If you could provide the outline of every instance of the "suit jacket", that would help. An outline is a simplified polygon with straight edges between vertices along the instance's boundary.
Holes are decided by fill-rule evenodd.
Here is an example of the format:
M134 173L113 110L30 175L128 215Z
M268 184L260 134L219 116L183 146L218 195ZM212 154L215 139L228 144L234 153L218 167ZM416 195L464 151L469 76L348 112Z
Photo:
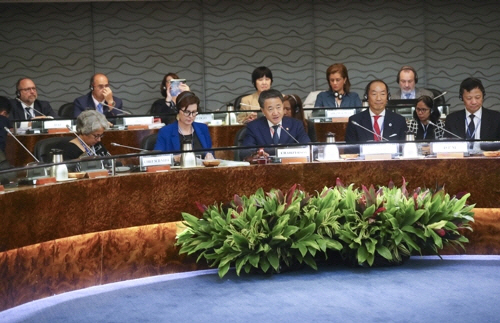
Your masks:
M496 111L487 109L483 107L482 110L480 137L481 140L500 140L500 113ZM447 115L445 122L445 129L465 139L466 135L466 130L465 123L466 113L464 108L463 110L457 111ZM444 137L449 138L455 138L448 133L444 133Z
M79 97L74 100L74 118L78 117L83 111L88 110L96 110L96 105L95 107L94 101L92 97L92 92L87 93L89 94ZM123 113L115 109L109 110L108 106L103 106L103 112L106 117L113 117ZM113 100L115 103L115 108L122 110L123 108L122 100L114 96L113 95Z
M25 111L20 101L16 99L11 99L10 102L11 107L11 111L9 117L12 120L27 120L25 115ZM34 105L34 109L40 112L35 111L35 116L43 116L38 112L42 113L47 116L51 116L55 118L58 116L47 101L35 100Z
M178 129L178 122L177 120L173 123L165 126L159 131L156 143L154 149L167 152L181 151L180 140ZM196 135L198 138L203 148L209 149L212 148L212 143L209 131L208 126L202 123L194 122L193 121L192 125Z
M373 141L374 139L374 135L364 129L353 124L352 121L355 121L361 125L369 129L373 129L371 117L368 109L349 117L345 138L346 143ZM406 136L407 126L405 118L398 114L385 109L384 122L382 132L382 136L390 141L405 140Z
M416 86L415 91L415 99L417 99L421 96L426 95L431 97L432 98L434 97L433 93L430 91L426 89L422 88L417 88ZM395 92L393 97L391 98L394 99L407 99L405 98L401 98L401 90L399 87L398 90Z
M328 108L328 107L332 108L336 107L335 104L335 100L336 98L333 91L329 90L328 91L322 92L318 94L314 107L324 108ZM357 108L362 107L362 103L360 99L358 94L354 92L349 92L343 96L340 107L342 108L353 107Z
M265 116L257 119L247 124L247 130L243 142L243 146L268 146L273 145L273 140L271 136L268 122ZM311 141L306 133L302 122L294 118L284 116L281 123L283 127L288 131L288 133L282 129L280 135L279 144L283 145L290 144L294 144L298 143L292 138L294 138L300 143L306 144ZM243 158L252 154L256 149L251 149L240 152L240 156ZM266 149L267 153L274 154L274 149Z

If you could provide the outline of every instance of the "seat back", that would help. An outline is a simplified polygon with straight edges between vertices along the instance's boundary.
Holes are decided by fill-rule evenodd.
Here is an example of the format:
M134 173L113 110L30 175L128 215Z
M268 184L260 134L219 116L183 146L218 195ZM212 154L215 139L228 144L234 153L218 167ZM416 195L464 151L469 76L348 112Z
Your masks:
M62 104L58 111L58 116L62 117L63 118L70 118L70 119L74 118L74 107L73 102L70 103Z
M141 142L141 149L145 149L150 151L154 150L154 149L158 135L159 134L153 134L146 136Z
M241 99L246 96L250 94L244 94L239 96L235 99L234 104L234 110L236 111L240 110L241 103Z
M246 133L247 129L246 126L238 130L238 131L235 136L234 146L241 147L243 147L243 143ZM234 153L234 160L236 161L240 161L241 159L239 150L235 150Z
M34 150L34 154L36 158L40 160L40 162L48 163L52 162L52 156L51 149L58 148L60 149L62 145L74 139L74 137L55 137L51 138L45 139L38 141L35 145Z

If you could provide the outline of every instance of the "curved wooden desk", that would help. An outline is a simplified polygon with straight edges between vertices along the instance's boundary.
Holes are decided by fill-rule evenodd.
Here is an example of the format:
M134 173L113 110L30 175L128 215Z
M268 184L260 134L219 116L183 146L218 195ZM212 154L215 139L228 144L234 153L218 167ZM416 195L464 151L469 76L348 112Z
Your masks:
M177 226L182 211L200 215L195 205L196 201L206 204L228 201L236 194L250 194L262 186L266 190L273 188L287 189L298 182L310 193L335 184L337 176L345 183L385 185L391 179L400 186L403 175L409 183L408 188L431 187L444 184L450 194L467 191L472 194L469 202L483 208L500 208L500 161L496 158L469 158L464 159L442 159L340 162L257 166L228 168L207 168L171 171L166 173L141 173L98 179L87 179L32 188L24 188L0 194L0 271L2 275L0 282L0 310L53 294L100 284L164 273L193 270L205 266L194 264L193 259L178 255L174 245ZM468 235L472 242L467 248L468 254L500 254L500 211L487 210L476 217L473 234Z
M143 139L147 136L159 132L156 128L155 130L111 130L106 132L102 142L111 154L115 155L132 153L135 152L127 148L112 146L111 143L114 142L123 145L139 148ZM214 148L234 146L236 133L244 126L240 125L232 126L210 126L209 129ZM10 164L21 167L34 160L11 136L7 136L6 155ZM347 124L344 122L336 123L315 123L315 127L318 141L322 142L326 142L326 133L331 132L336 133L336 141L343 141ZM60 134L44 134L22 135L16 137L32 152L34 152L34 148L37 141L57 136L74 136L70 133L64 133ZM230 151L219 151L217 158L232 160L234 154Z

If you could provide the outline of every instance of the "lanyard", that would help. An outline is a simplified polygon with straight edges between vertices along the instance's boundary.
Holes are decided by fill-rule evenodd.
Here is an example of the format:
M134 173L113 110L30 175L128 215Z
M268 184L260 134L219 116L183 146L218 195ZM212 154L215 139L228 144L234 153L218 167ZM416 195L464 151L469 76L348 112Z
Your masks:
M84 147L85 151L88 156L92 156L96 155L95 150L93 147L88 147L88 145L83 142L80 138L77 138L80 142L83 147Z
M422 127L424 131L423 135L423 139L426 139L427 132L429 127L429 124L425 125L421 123Z

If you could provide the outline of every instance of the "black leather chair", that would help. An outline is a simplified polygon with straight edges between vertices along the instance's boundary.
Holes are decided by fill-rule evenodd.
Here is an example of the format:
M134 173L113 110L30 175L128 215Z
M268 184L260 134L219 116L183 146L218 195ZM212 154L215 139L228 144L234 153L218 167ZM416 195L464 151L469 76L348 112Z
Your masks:
M245 137L247 129L248 128L244 127L237 131L235 138L234 145L234 146L241 147L243 147L243 141ZM234 153L234 160L236 161L240 161L241 159L240 154L240 150L235 150Z
M146 136L141 142L141 149L143 149L150 150L150 151L154 150L154 146L155 146L158 134L153 134Z
M434 101L434 104L437 106L442 106L446 104L446 100L444 95L442 96L441 96ZM442 94L443 92L439 90L435 89L428 89L430 88L426 89L432 92L434 97L436 97Z
M244 94L239 96L235 99L234 104L234 110L236 111L240 110L241 99L246 96L250 94Z
M58 111L58 116L62 117L60 118L70 119L74 118L74 107L73 102L70 103L62 104Z
M70 141L76 137L54 137L52 138L45 139L38 141L35 145L34 150L34 154L36 158L40 160L40 162L48 163L52 162L52 156L51 149L57 148L60 149L62 145Z

